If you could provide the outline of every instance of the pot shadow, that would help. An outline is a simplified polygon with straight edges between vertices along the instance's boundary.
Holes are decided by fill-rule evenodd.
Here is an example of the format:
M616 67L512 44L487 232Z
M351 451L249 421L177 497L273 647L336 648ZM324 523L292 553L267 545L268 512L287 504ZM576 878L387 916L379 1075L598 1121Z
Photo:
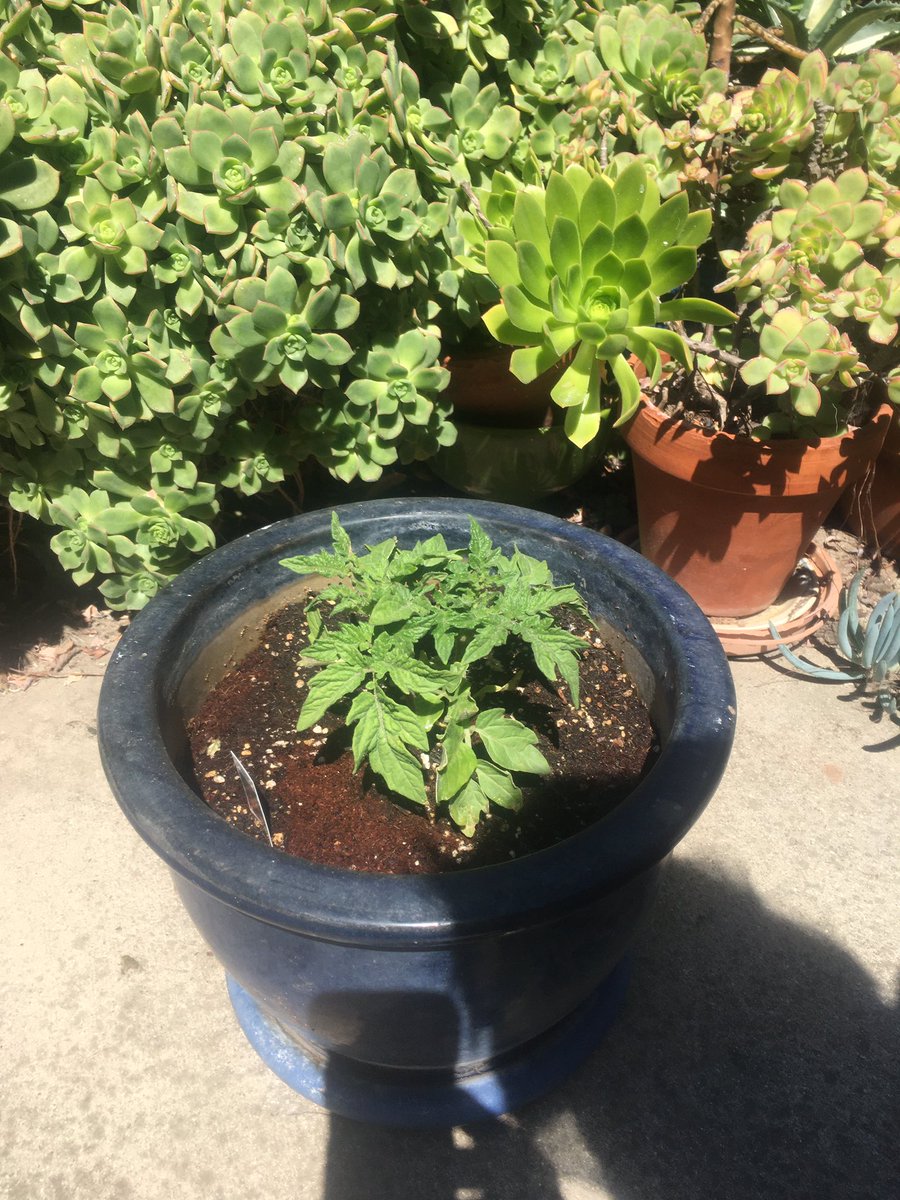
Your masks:
M895 1009L881 999L870 977L853 956L822 934L770 910L752 889L691 862L677 859L666 872L650 925L636 943L633 985L624 1012L601 1046L561 1089L510 1117L451 1131L411 1131L379 1128L332 1116L324 1195L327 1200L367 1200L428 1194L439 1200L549 1200L600 1195L626 1200L884 1200L897 1194L896 1121L899 1098L895 1073L900 1051Z

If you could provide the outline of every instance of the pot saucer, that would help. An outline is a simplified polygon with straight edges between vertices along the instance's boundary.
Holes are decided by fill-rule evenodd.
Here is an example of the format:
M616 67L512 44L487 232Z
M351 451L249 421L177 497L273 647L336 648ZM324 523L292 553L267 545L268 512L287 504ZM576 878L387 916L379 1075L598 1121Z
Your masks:
M842 582L839 570L832 558L820 547L811 545L776 601L761 612L743 618L709 617L728 657L732 658L758 656L778 649L779 644L798 645L809 637L837 611ZM769 621L779 630L779 638L773 638L769 630Z
M303 1043L265 1013L257 1002L232 976L226 976L229 996L242 1031L261 1058L288 1086L332 1113L368 1123L406 1128L444 1127L494 1119L538 1097L563 1081L602 1040L624 1001L630 973L630 961L627 955L593 993L561 1022L532 1041L503 1056L456 1073L421 1070L403 1070L358 1062L339 1054L329 1054Z

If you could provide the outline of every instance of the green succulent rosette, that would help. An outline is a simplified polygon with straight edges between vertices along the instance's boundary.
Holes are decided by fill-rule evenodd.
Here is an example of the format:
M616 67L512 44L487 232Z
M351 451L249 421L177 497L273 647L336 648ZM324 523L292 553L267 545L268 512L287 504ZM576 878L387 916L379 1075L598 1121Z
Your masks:
M662 203L658 188L639 159L622 166L615 177L591 174L577 163L551 175L546 188L528 187L516 195L511 228L492 228L485 247L485 266L500 292L501 301L484 316L485 325L499 342L518 347L511 356L511 371L523 383L531 382L563 360L568 365L550 395L566 412L565 429L570 439L581 448L598 435L612 416L612 401L605 385L610 374L619 388L620 403L617 425L629 420L638 406L641 386L628 358L633 354L645 365L652 383L659 378L662 351L688 369L693 361L684 338L665 325L675 320L725 325L735 318L730 311L706 299L673 295L694 276L697 266L696 249L709 234L711 219L709 212L690 212L687 197L681 192Z

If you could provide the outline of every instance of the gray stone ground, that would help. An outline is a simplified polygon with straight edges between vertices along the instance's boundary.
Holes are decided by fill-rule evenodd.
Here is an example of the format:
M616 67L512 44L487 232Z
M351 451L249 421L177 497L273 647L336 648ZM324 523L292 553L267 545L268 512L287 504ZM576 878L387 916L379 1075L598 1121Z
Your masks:
M423 1196L440 1200L890 1200L900 1194L897 991L899 748L875 749L890 733L832 687L790 677L767 662L736 663L740 729L729 771L710 807L675 854L654 920L640 939L629 1002L605 1043L562 1090L501 1123L441 1133L386 1132L330 1118L285 1087L254 1055L231 1016L221 973L177 903L167 873L121 817L102 776L93 736L98 679L42 679L21 694L0 694L0 921L0 1195L7 1200L383 1200Z

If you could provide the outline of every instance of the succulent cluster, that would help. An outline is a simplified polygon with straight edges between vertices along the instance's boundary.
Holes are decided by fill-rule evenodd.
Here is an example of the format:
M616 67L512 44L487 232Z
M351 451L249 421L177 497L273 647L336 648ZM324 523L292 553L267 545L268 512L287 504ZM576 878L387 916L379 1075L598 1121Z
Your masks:
M794 178L780 184L773 213L749 229L743 249L722 253L730 274L719 290L733 291L762 352L744 366L740 374L751 385L764 383L768 394L781 396L784 405L763 423L771 433L811 423L820 432L835 433L846 424L855 388L864 377L882 377L892 398L900 399L900 366L895 348L900 314L900 241L896 233L896 195L875 184L863 168L854 168L809 186Z
M110 602L138 606L198 551L210 546L222 488L248 494L280 485L313 456L343 480L374 479L389 464L428 456L455 438L440 360L442 340L476 324L491 288L457 261L466 186L481 186L499 169L545 173L556 158L560 137L549 129L571 91L569 22L587 43L596 14L574 3L454 0L440 12L409 0L249 0L99 0L81 6L10 1L0 18L0 498L13 509L58 527L52 546L81 582L100 575Z
M889 31L856 25L831 5L844 50L860 35L872 48L829 65L819 25L786 65L774 47L755 84L736 86L709 65L709 10L681 0L451 0L439 6L403 0L99 0L82 4L9 0L0 10L0 502L57 528L53 546L81 581L100 575L110 602L135 607L213 540L223 488L247 495L288 484L305 460L316 459L341 480L374 480L390 464L427 458L455 438L443 351L489 326L517 348L515 369L523 378L570 354L573 359L555 394L579 443L594 435L619 392L627 413L636 393L626 357L633 352L653 369L660 350L688 362L682 321L724 321L721 308L699 308L695 297L712 292L717 255L723 248L739 319L717 337L774 396L774 410L806 424L815 387L833 427L845 410L831 401L851 381L882 378L900 395L895 352L900 201L900 61L890 50L896 17L882 5L865 6ZM771 356L780 329L791 365Z
M793 666L816 679L833 682L853 682L872 694L875 720L887 716L900 725L897 688L900 669L900 591L889 592L880 599L866 620L860 614L859 592L866 573L864 569L856 573L848 586L842 591L839 616L836 627L837 649L847 665L837 668L822 666L797 655L784 643L779 642L779 650ZM776 627L770 623L770 631L775 638L779 636Z
M516 195L510 227L490 229L484 249L486 269L500 290L500 302L485 315L485 322L498 341L519 347L512 355L511 371L527 384L563 359L569 364L550 394L567 412L565 430L575 445L584 446L599 434L612 409L606 375L608 370L621 398L620 422L627 420L637 407L641 389L628 357L636 354L655 383L661 367L660 350L690 368L691 360L685 340L664 323L684 320L714 324L731 322L734 314L711 301L689 297L661 299L685 285L697 271L696 247L709 235L710 212L691 213L684 192L661 202L659 191L640 160L631 160L611 176L593 175L576 163L550 176L546 188L525 188Z

